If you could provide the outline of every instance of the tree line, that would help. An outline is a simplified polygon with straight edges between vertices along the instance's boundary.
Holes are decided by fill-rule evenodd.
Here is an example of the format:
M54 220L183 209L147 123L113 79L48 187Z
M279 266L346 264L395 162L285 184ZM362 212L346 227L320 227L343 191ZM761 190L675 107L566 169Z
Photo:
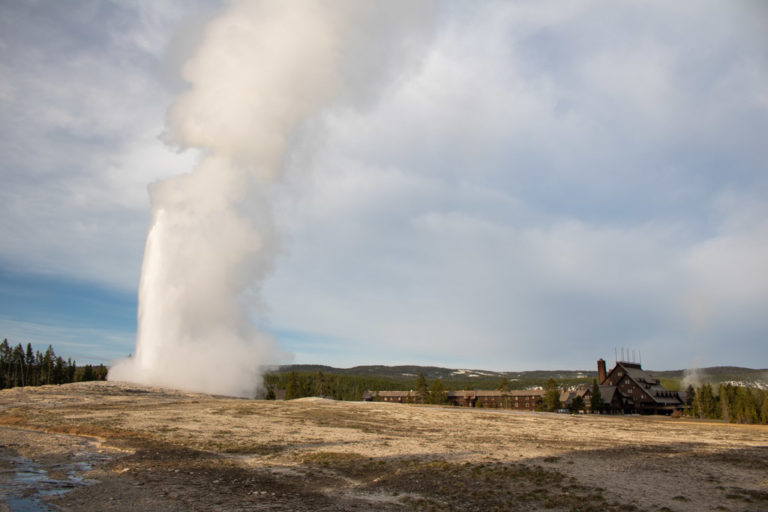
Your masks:
M768 391L729 384L720 385L716 394L711 384L705 384L698 388L689 385L687 392L688 415L698 418L709 419L719 419L735 423L760 424L768 424Z
M299 381L316 379L318 371L324 374L325 378L334 377L357 379L368 379L369 385L367 389L374 391L378 390L401 391L416 390L417 371L412 375L394 375L360 374L333 372L324 369L320 370L280 369L268 373L265 381L265 388L267 383L279 383L280 389L284 390L287 382L287 378L291 373L295 373ZM428 388L435 380L439 380L445 389L460 390L490 390L497 389L501 382L505 382L509 389L529 389L544 386L548 378L542 377L508 378L504 376L501 380L497 377L473 378L457 376L426 379ZM582 385L590 385L593 379L584 377L580 378L564 378L558 381L561 386L569 387Z
M446 394L446 390L443 384L442 379L438 378L432 381L432 382L429 386L425 377L420 371L416 380L415 386L413 386L414 394L412 398L412 403L427 404L444 404L448 402Z
M27 386L34 386L50 384L62 384L74 382L97 380L106 380L107 368L102 364L97 366L89 365L79 367L69 358L65 361L61 356L57 356L51 345L44 351L34 350L29 342L25 347L20 343L13 348L5 338L0 345L0 389Z
M421 372L415 382L412 380L407 384L389 379L376 377L339 374L328 374L321 371L308 372L266 373L263 378L266 399L274 399L284 391L285 400L307 397L323 397L338 400L360 401L366 391L393 390L408 390L412 388L415 392L414 403L446 403L445 390L440 379L435 379L429 387L424 376Z
M263 378L266 399L274 399L284 390L285 399L291 399L314 396L331 398L337 400L348 400L352 401L361 400L364 392L370 389L387 389L388 380L375 377L333 374L327 374L320 371L315 373L309 372L267 373Z
M441 379L435 379L429 384L421 372L415 380L405 382L376 377L339 374L328 374L321 371L313 372L293 372L270 373L263 376L267 399L275 399L283 390L285 399L291 399L314 396L342 400L361 400L365 391L394 390L414 390L414 395L410 402L424 404L445 404L447 388ZM721 385L716 394L709 383L699 388L688 387L687 391L686 414L697 418L718 419L739 423L768 424L768 391L729 384ZM593 378L589 397L585 399L579 396L574 397L569 407L570 412L590 411L594 413L602 411L604 406L598 383ZM564 405L560 402L561 384L551 378L544 383L544 394L539 411L559 411ZM494 387L502 391L510 391L510 381L505 378Z

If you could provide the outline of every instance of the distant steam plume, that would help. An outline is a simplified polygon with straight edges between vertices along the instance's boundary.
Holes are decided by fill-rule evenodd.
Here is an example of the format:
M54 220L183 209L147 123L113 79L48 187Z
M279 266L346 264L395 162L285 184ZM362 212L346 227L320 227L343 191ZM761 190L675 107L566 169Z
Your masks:
M181 148L200 148L205 156L193 172L150 185L153 220L146 243L139 294L138 331L135 356L113 366L108 378L223 394L252 396L258 387L260 365L274 361L276 348L272 338L254 329L248 306L271 267L276 252L276 237L268 200L271 185L280 178L287 151L301 124L338 99L358 103L368 98L395 63L399 46L408 42L407 34L416 35L414 24L428 18L428 4L388 2L380 4L350 1L327 2L239 1L209 23L197 54L184 66L183 77L191 86L170 108L167 119L167 142Z
M693 386L695 388L699 388L702 384L702 377L701 373L699 369L695 367L686 369L683 373L683 378L681 382L681 386L685 389L689 386Z
M681 385L683 389L684 389L690 386L697 388L704 384L706 379L701 369L703 361L703 357L697 356L693 360L687 369L684 370Z

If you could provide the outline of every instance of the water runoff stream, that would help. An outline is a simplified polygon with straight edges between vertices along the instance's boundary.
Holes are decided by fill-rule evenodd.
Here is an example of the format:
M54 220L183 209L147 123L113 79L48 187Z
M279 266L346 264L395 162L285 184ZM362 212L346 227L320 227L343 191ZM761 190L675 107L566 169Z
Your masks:
M109 459L107 455L90 452L80 452L75 454L74 460L43 465L27 458L18 455L11 447L3 446L0 450L0 503L12 512L46 512L59 510L43 502L42 498L66 493L79 487L96 483L96 481L84 478L83 474L92 469L93 464Z

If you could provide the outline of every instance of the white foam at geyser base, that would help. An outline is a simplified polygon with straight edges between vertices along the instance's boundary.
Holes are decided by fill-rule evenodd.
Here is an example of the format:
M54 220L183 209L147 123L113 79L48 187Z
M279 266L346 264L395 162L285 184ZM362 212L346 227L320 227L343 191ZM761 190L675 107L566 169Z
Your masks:
M183 77L190 85L168 111L166 141L179 148L200 148L205 156L194 172L150 185L153 220L147 239L139 289L138 333L135 356L114 363L108 379L237 396L253 396L258 389L261 365L275 362L277 350L273 339L254 328L249 313L249 300L271 268L276 251L276 237L267 199L272 185L280 178L288 142L301 124L335 99L346 98L353 103L371 95L371 84L385 76L384 67L407 41L402 29L428 17L430 2L389 2L385 5L343 0L332 2L237 1L209 23L197 54L184 66ZM358 63L371 72L370 61L377 62L376 77L361 79ZM369 37L374 23L377 36Z

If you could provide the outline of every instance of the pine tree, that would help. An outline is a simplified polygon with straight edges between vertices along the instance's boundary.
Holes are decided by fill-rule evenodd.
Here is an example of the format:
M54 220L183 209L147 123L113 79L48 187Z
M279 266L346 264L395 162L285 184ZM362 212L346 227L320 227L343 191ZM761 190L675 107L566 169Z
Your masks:
M43 382L50 385L53 377L53 369L55 357L55 353L51 345L49 345L43 356L43 360L42 364L43 368Z
M712 419L717 417L717 406L710 383L702 386L697 394L699 410L699 417Z
M552 378L547 380L545 387L545 394L543 404L544 410L554 412L561 408L560 395L560 390L556 381Z
M64 383L64 372L65 370L64 365L64 361L62 357L58 356L55 360L54 364L53 375L53 383L58 385Z
M739 387L741 406L741 411L739 421L741 423L754 424L759 422L758 406L757 401L753 393L749 388Z
M591 413L601 413L604 407L604 403L597 380L595 379L591 390L590 403Z
M738 423L743 422L744 412L744 403L741 389L737 386L729 384L726 386L728 394L728 405L730 413L729 421Z
M571 406L571 412L577 412L582 411L585 407L585 402L582 396L578 395L577 395L572 399Z
M687 397L686 398L685 404L689 411L690 411L691 407L692 407L695 396L695 389L692 384L687 387L686 393Z
M753 423L757 424L761 424L761 396L758 389L750 389L750 394L751 416Z
M9 344L7 339L3 339L3 341L0 345L0 388L5 388L10 387L9 376L9 353L10 349Z
M288 381L286 386L286 390L285 399L290 400L295 398L299 398L299 385L297 376L295 372L291 372L289 376Z
M419 373L417 380L416 387L416 398L418 403L425 403L427 396L427 384L423 373Z
M35 363L34 353L32 349L31 343L27 343L25 355L25 380L28 385L36 385L33 373L34 373L34 361Z
M13 378L14 386L25 386L25 364L24 366L25 356L23 347L20 342L13 350L12 354Z
M315 396L322 397L327 394L326 389L325 377L322 371L319 369L315 378Z
M90 381L94 380L94 376L93 369L92 365L88 364L83 368L83 372L81 377L82 381Z
M68 358L67 363L67 382L71 383L75 381L75 374L77 369L76 364L70 359L72 358Z
M445 403L446 399L445 392L443 385L442 380L438 378L439 379L435 379L430 387L429 394L429 402L433 404L441 404Z

